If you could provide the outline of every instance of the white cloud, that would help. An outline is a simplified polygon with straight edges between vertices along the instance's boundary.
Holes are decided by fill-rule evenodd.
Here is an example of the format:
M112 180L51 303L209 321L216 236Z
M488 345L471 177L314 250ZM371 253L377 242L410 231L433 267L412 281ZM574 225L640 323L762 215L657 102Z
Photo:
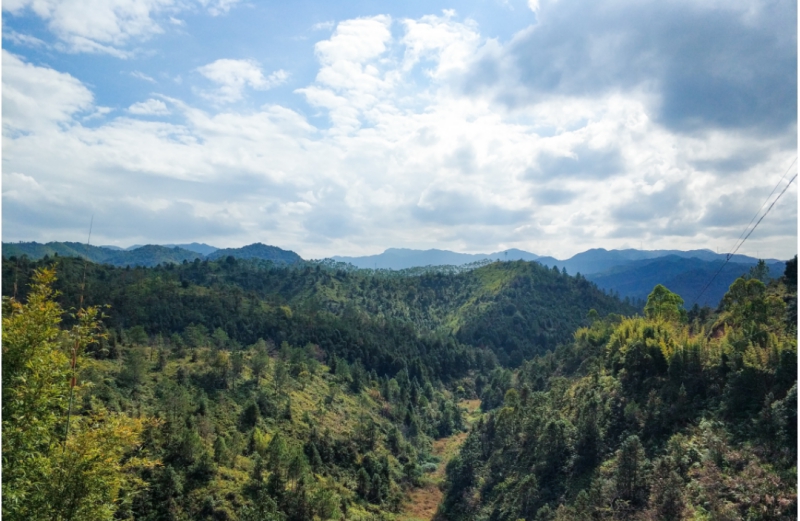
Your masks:
M46 22L49 30L61 41L57 48L65 52L107 54L124 59L133 55L127 47L133 42L141 41L164 32L161 22L180 27L186 23L172 15L196 7L196 3L184 0L9 0L3 2L3 10L13 15L18 15L29 10ZM240 0L195 0L213 16L227 13ZM20 43L31 45L40 45L35 38L25 35L10 35Z
M134 71L129 74L134 77L151 83L157 83L155 79L139 71Z
M197 71L211 81L219 85L218 89L211 93L207 93L208 97L221 102L233 102L242 99L245 87L250 87L259 90L267 90L283 83L288 79L288 73L283 70L278 70L265 77L257 63L251 60L220 59L198 68Z
M17 31L10 30L3 32L3 38L11 41L19 45L23 45L29 47L46 47L47 45L43 40L29 35L16 32Z
M173 8L176 0L13 0L3 3L3 9L15 15L26 9L31 9L34 13L47 22L49 28L63 43L65 50L76 52L108 53L123 58L128 54L120 48L132 40L146 38L163 31L153 16L165 10Z
M514 247L564 257L591 247L619 247L642 240L646 248L725 247L742 232L738 222L726 222L719 198L740 199L743 193L767 195L796 153L790 136L758 135L731 128L691 134L675 133L652 117L650 91L633 89L582 93L559 93L510 109L486 93L464 91L462 76L476 70L489 49L504 49L503 44L480 35L477 26L450 13L394 22L386 16L345 21L314 49L321 65L316 80L297 91L332 123L318 128L300 112L271 102L251 111L202 110L176 99L151 99L129 107L130 113L173 109L169 122L126 117L109 118L97 127L81 126L80 117L94 109L91 92L71 76L4 54L4 171L26 173L3 183L16 193L4 210L4 235L11 239L61 239L84 236L86 209L94 210L106 240L142 242L169 235L175 240L201 240L224 246L262 241L293 249L309 259L333 254L374 252L389 246L434 247L476 251ZM209 95L220 101L239 101L248 89L267 89L286 77L265 75L257 63L246 60L218 60L197 70L219 88ZM796 250L796 190L793 186L749 243L777 258ZM59 194L61 203L37 204L41 193Z
M456 13L451 10L445 10L443 16L424 16L418 20L408 19L403 21L405 28L405 34L401 42L405 45L404 62L404 68L409 69L415 65L421 60L428 59L436 62L436 67L427 71L431 76L441 78L451 72L456 71L463 71L474 59L475 54L483 41L478 33L476 23L469 21L461 23L454 20Z
M391 20L389 16L382 15L370 18L362 18L344 21L339 24L330 39L318 42L315 46L316 53L323 65L329 65L341 62L362 62L382 54L386 49L391 37L390 28Z
M12 172L7 174L3 173L3 179L2 188L3 198L20 199L25 197L40 198L47 198L47 194L43 190L40 184L32 176L17 172Z
M114 111L111 107L98 106L100 107L95 107L94 111L90 114L84 117L82 121L87 121L95 119L102 118Z
M533 13L537 13L540 9L540 0L528 0L528 6Z
M212 16L217 16L228 13L232 7L236 4L240 2L240 0L199 0L201 4L205 7Z
M2 80L3 118L3 128L12 131L36 131L49 129L56 124L70 124L74 115L92 109L93 95L82 83L70 75L44 67L38 67L25 62L20 57L3 50L2 55L3 76Z
M138 115L168 115L170 112L166 105L163 101L151 98L143 102L138 102L132 105L128 108L128 112Z
M312 30L316 31L319 30L331 30L335 26L335 22L333 21L324 21L326 22L321 22L317 23L312 26Z

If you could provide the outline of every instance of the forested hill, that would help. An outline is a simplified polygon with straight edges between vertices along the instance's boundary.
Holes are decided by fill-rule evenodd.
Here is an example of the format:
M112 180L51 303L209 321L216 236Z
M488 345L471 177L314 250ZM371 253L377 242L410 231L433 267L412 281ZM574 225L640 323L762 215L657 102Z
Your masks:
M521 519L541 521L603 519L656 520L713 519L791 520L797 517L797 257L786 265L785 275L767 286L755 278L739 278L730 286L716 314L685 314L680 297L657 285L647 300L644 317L598 319L577 331L572 342L523 364L513 383L509 377L499 389L506 395L472 432L447 470L447 490L438 518L444 521L488 520L513 521Z
M348 271L319 265L280 266L257 260L194 261L151 268L118 268L60 256L34 262L24 258L3 260L3 518L15 521L38 519L296 521L338 519L371 521L395 519L409 493L429 483L424 474L436 471L441 462L433 452L433 440L458 435L465 427L460 401L479 398L498 403L512 372L497 363L512 365L570 339L573 331L591 316L633 312L633 308L603 293L587 280L528 262L494 263L461 273ZM74 401L70 399L70 359L77 365ZM92 305L106 315L94 336Z
M327 264L281 264L255 259L196 260L151 267L115 267L59 256L35 261L25 258L3 259L3 517L10 520L61 519L226 520L230 521L397 520L407 497L432 483L424 475L442 471L434 440L465 440L459 455L446 466L446 493L438 516L444 520L683 519L789 519L796 513L796 265L767 287L756 278L737 279L718 309L682 310L680 297L659 285L650 295L643 317L587 280L534 262L495 262L464 270L372 271ZM477 405L485 412L466 436L463 401Z
M573 277L531 262L499 262L457 274L426 272L413 275L368 271L344 271L321 266L283 267L256 261L242 261L227 257L222 262L202 261L151 268L117 268L89 263L86 270L85 302L91 305L110 305L105 323L112 332L140 326L149 334L171 335L199 323L210 329L221 328L232 338L245 345L261 338L289 339L299 345L309 341L325 345L363 344L364 331L375 329L375 349L382 351L379 329L407 329L415 335L434 335L478 348L490 348L502 365L517 366L525 359L570 340L573 331L584 322L590 308L600 313L633 314L636 309L604 293L583 277ZM53 265L60 276L55 286L61 290L65 307L77 307L85 263L77 259L59 258L34 262L23 259L3 262L3 292L9 296L15 289L23 297L30 273L38 266ZM362 357L375 357L375 352L364 352Z
M151 245L137 246L126 249L91 245L73 242L51 242L44 244L33 242L2 243L3 257L26 257L35 260L57 256L64 257L79 257L95 263L112 265L120 267L133 266L153 267L162 264L174 264L197 259L218 259L230 256L243 259L258 259L279 264L293 264L303 261L297 253L272 246L257 243L239 248L218 249L207 245L194 243L185 245Z

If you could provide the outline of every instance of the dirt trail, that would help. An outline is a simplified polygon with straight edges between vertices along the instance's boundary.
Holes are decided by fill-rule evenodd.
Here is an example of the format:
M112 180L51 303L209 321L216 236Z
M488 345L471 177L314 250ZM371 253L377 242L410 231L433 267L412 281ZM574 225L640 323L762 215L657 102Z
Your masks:
M439 486L444 482L446 465L457 454L460 447L467 437L467 433L463 432L434 441L432 453L441 458L437 470L428 476L427 483L422 487L415 489L410 492L397 521L429 521L433 519L444 495ZM464 400L459 405L466 410L465 419L470 425L479 415L480 400Z

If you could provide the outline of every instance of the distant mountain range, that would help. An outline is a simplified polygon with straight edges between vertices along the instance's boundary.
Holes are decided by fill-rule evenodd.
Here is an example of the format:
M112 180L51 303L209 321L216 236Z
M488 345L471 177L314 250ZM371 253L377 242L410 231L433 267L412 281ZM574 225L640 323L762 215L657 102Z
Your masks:
M601 273L618 266L626 265L633 262L672 256L688 259L696 259L704 261L724 261L727 254L719 254L707 249L683 251L677 250L638 250L634 249L616 250L607 250L599 248L579 253L566 260L560 260L550 257L539 257L538 262L551 266L556 265L559 269L564 268L571 274L579 273L586 275ZM758 259L742 255L732 255L730 262L752 265L757 263ZM775 259L764 259L767 263L782 262Z
M707 249L685 251L675 250L641 250L631 249L619 250L591 249L564 260L514 249L487 254L466 254L443 250L417 250L392 248L376 255L357 257L335 256L333 260L350 263L360 268L387 269L400 270L414 267L450 264L456 265L485 260L521 260L534 261L560 270L565 269L571 275L582 274L601 288L633 301L645 300L656 284L662 284L683 297L687 308L694 304L716 306L732 282L741 275L748 273L750 268L757 263L758 259L742 255L734 255L718 275L714 276L726 259L726 254L719 254ZM773 278L781 276L785 267L785 262L774 259L765 259ZM712 282L700 296L700 291L713 278Z
M169 248L178 248L198 253L202 255L207 256L218 250L216 247L203 243L192 242L187 244L168 244L160 245ZM109 249L118 250L129 251L143 247L144 245L136 244L138 245L133 245L126 248L122 248L117 246L100 246L100 247Z
M65 256L86 258L92 262L117 266L140 266L151 267L162 264L208 259L213 260L230 256L235 258L268 260L277 263L292 264L303 260L294 252L258 243L240 248L220 249L204 244L195 243L180 245L136 245L126 249L113 246L95 246L71 242L52 242L44 244L33 242L21 242L19 243L2 243L2 253L4 258L17 257L25 255L32 259L39 259L45 256Z
M718 254L706 249L685 251L675 250L638 250L632 249L620 250L590 249L565 260L561 260L548 256L543 256L517 249L512 249L486 254L468 254L436 249L422 250L390 248L380 254L356 257L344 256L331 256L334 261L349 263L359 268L400 270L416 267L448 265L459 265L486 260L516 260L535 261L551 267L564 268L572 275L579 273L586 275L602 273L610 269L639 261L674 256L687 259L696 259L709 262L725 260L726 254ZM758 263L758 259L742 255L733 255L729 262L751 265ZM775 259L766 259L767 263L782 262Z
M734 280L748 272L755 262L729 262L723 266L724 260L707 261L696 258L687 258L672 254L662 257L632 261L622 265L614 266L603 272L588 274L586 278L597 284L600 288L618 293L621 298L629 297L633 300L645 300L656 284L661 284L684 298L686 309L690 308L695 302L700 306L716 307ZM782 276L785 269L785 262L771 260L767 262L770 278L776 278ZM700 294L706 284L709 284L704 293Z
M698 300L698 294L724 263L726 256L706 249L686 251L672 250L619 250L591 249L564 260L543 256L517 249L510 249L487 254L469 254L437 249L421 250L390 248L380 254L356 257L340 256L331 257L334 261L348 263L358 268L367 269L399 270L426 266L461 265L483 261L512 261L517 260L532 261L567 272L572 275L580 273L603 289L633 300L644 300L656 284L662 284L683 297L688 308L697 300L698 305L716 306L732 282L747 272L759 259L742 255L734 255ZM44 244L34 242L2 243L4 258L25 255L33 259L56 255L88 258L92 262L124 266L155 266L160 264L199 260L215 260L230 257L241 259L260 259L289 265L302 262L302 258L295 252L259 243L237 248L220 249L210 245L197 243L169 245L137 245L124 249L113 246L92 246L71 242L52 242ZM786 263L776 259L766 259L771 278L781 276Z
M349 263L359 268L370 269L387 269L396 270L428 266L453 265L461 265L486 260L520 260L531 261L539 259L538 255L520 250L513 249L487 254L468 254L436 249L422 250L399 248L390 248L380 254L358 257L336 256L332 257L334 261Z

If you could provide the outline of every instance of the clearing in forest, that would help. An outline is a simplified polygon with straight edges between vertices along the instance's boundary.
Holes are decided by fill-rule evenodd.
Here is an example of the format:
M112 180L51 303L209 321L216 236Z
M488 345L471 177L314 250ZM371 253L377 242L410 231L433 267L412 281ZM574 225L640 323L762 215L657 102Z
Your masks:
M441 459L440 460L437 470L428 476L426 482L422 487L414 489L410 492L401 512L397 518L398 521L429 521L433 519L443 496L441 488L445 478L445 470L448 463L457 453L467 436L467 432L460 432L452 436L433 441L433 454ZM459 403L460 407L466 410L465 419L469 426L480 416L480 400L464 400Z

